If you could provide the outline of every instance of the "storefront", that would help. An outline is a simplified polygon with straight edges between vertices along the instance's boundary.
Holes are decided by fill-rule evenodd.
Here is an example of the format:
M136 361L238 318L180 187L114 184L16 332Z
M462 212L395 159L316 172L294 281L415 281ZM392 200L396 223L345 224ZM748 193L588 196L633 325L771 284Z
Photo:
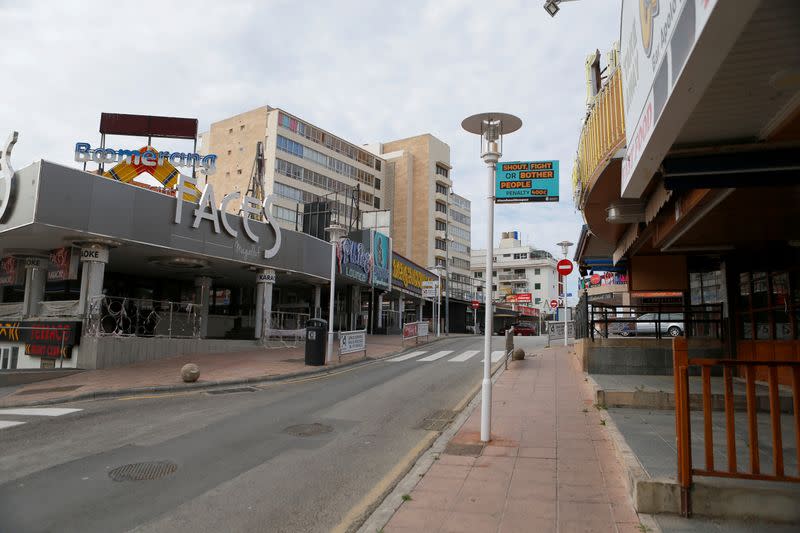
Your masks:
M437 280L437 275L396 253L392 253L391 286L392 290L383 300L381 308L382 326L386 333L391 334L401 333L403 324L425 320L432 321L433 317L433 302L422 298L423 282Z

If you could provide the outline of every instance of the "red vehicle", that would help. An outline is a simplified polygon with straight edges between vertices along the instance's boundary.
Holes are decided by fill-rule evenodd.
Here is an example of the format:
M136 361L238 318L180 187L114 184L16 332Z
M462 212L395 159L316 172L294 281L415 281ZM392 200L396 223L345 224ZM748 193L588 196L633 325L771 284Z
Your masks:
M515 336L533 336L537 334L535 328L533 324L528 322L521 322L513 325L514 333Z

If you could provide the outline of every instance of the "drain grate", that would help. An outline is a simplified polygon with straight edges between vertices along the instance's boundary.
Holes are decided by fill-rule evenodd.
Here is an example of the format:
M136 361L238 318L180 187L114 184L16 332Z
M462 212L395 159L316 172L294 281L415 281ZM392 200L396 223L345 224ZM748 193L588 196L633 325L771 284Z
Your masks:
M432 413L422 420L422 421L417 427L417 429L422 429L432 431L443 431L447 426L455 418L456 412L449 410L437 410Z
M118 467L110 471L108 475L113 481L133 481L154 480L162 478L172 474L177 470L178 465L170 461L154 461L152 462L146 462L129 464Z
M252 387L237 387L239 388L234 388L218 389L206 391L207 394L212 394L216 395L223 394L235 393L250 392L255 392L259 389Z
M468 456L477 457L481 455L484 445L482 444L465 444L449 443L446 447L444 453L449 455Z
M301 424L290 426L284 429L283 432L294 436L303 437L309 437L329 433L334 430L331 426L318 423L314 423L310 424Z

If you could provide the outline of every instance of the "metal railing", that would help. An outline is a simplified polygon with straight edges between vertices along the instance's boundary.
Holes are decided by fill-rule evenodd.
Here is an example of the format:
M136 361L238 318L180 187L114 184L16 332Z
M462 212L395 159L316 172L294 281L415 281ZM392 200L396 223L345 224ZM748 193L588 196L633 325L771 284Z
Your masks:
M800 465L800 402L800 361L794 360L761 361L738 359L690 359L688 355L688 343L685 337L673 339L673 367L675 394L675 418L676 422L678 479L681 489L680 511L683 516L690 517L692 513L691 500L691 490L694 476L706 476L771 481L800 482L800 472L790 475L784 465L785 452L783 443L778 369L784 369L791 373L791 383L796 461ZM755 385L755 374L758 367L767 368L771 438L772 473L762 472L760 462L761 449L758 435L757 404ZM712 368L722 366L723 373L726 450L727 468L716 468L714 454L711 379ZM689 367L700 367L702 380L703 435L705 462L704 468L694 467L691 445L692 438L691 413L689 395ZM749 470L740 471L737 463L733 382L733 375L737 368L745 374L746 414L748 433Z
M655 304L651 305L621 306L590 306L588 313L590 335L593 341L596 335L607 339L611 334L625 337L634 336L649 336L657 338L682 336L693 337L704 337L722 339L724 322L722 314L722 304L676 305Z
M193 338L199 338L201 330L201 318L198 305L192 302L176 302L134 298L101 296L90 299L86 317L86 335L94 336Z
M617 68L609 76L606 82L595 97L587 118L582 129L579 139L576 164L574 168L573 177L576 205L582 208L582 203L590 181L599 166L625 144L625 129L621 69Z

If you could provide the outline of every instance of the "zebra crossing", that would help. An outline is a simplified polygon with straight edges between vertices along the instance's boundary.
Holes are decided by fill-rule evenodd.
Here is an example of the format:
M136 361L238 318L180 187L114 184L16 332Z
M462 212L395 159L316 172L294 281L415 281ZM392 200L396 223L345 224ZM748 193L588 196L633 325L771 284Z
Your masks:
M483 362L485 357L474 357L483 354L483 350L468 350L454 355L454 350L444 350L431 353L423 350L421 351L415 351L392 358L387 361L392 362L399 362L415 360L414 362L431 362L447 358L447 362L462 363L472 360ZM501 350L491 351L491 362L499 362L503 357L505 352Z
M28 420L22 420L15 418L8 419L7 417L57 417L81 411L83 409L67 408L8 408L4 409L0 409L0 430L9 428L25 424Z

